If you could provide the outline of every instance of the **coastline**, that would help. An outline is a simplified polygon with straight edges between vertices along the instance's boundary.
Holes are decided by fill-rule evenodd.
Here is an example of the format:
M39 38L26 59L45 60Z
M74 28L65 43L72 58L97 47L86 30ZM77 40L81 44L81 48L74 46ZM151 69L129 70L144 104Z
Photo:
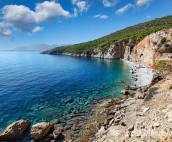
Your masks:
M52 137L57 137L57 140L63 140L73 142L104 142L102 136L106 138L108 142L110 137L112 136L104 136L106 132L107 133L112 134L108 131L117 131L115 132L121 131L124 132L124 128L124 127L128 126L127 122L129 120L122 121L123 118L127 117L128 120L128 114L126 114L126 109L130 109L131 112L135 114L135 107L136 105L139 109L140 106L138 105L143 104L147 91L155 84L151 84L153 80L153 77L156 72L156 71L149 68L143 65L128 61L124 60L123 61L129 66L133 81L133 84L130 84L129 88L134 86L137 89L133 89L135 90L123 88L130 92L130 94L126 96L125 94L123 98L114 98L110 99L98 100L92 104L92 108L89 113L88 118L85 118L84 112L80 113L75 116L69 116L69 124L67 125L63 125L57 120L52 120L52 122L47 122L46 126L47 125L52 127L50 131L42 140L54 138ZM147 112L148 107L142 107L144 108L140 111L146 110ZM130 126L131 128L125 128L128 130L133 128ZM116 139L116 136L113 136L113 139ZM121 142L120 138L117 142ZM116 130L116 126L118 129L118 131ZM125 109L122 108L125 106ZM146 92L143 94L141 93ZM117 116L115 115L120 114Z
M119 109L116 109L116 107L118 108L118 106L126 102L128 98L133 98L138 91L137 90L138 89L146 87L150 85L153 79L153 77L156 72L156 71L144 65L122 59L130 68L130 72L132 77L132 81L133 81L130 85L131 87L134 86L137 88L136 90L134 88L134 91L129 89L130 91L132 91L130 95L129 96L125 96L124 93L122 98L118 98L106 99L101 100L94 105L93 104L93 109L92 107L90 118L87 120L83 130L80 132L81 138L75 139L77 140L73 142L79 142L83 141L90 142L94 141L95 142L99 142L99 140L96 140L95 137L98 138L105 132L106 126L107 128L110 122L110 126L113 122L112 123L113 114ZM98 131L96 133L91 131L85 130L85 127L89 129L92 129L92 127ZM128 89L125 88L123 89L127 91ZM93 125L90 123L94 123L94 125ZM95 133L94 135L91 133ZM111 110L114 109L115 111ZM99 129L96 128L100 127L99 128Z
M172 107L170 99L172 99L172 96L169 94L172 94L172 80L171 82L172 73L166 74L163 78L157 75L155 70L150 69L142 65L139 65L143 67L137 70L143 72L138 72L140 76L136 83L139 81L144 83L139 84L139 88L130 95L125 96L121 99L115 98L114 99L102 100L102 102L96 104L92 110L92 114L93 113L85 126L87 129L82 131L81 136L76 142L86 141L87 142L103 142L107 141L120 142L128 141L126 142L141 141L145 141L149 140L152 141L171 142L172 140L170 130L172 120L171 109ZM138 68L138 64L134 64L133 62L129 62L132 68L134 66ZM146 71L147 76L143 76ZM165 96L162 99L162 95ZM156 116L158 112L158 117ZM91 129L96 129L94 131ZM148 79L145 81L144 79Z

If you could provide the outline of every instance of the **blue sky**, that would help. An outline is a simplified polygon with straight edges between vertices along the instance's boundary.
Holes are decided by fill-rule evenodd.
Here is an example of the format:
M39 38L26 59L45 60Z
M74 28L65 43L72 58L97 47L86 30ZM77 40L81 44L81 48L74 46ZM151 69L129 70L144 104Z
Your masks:
M0 0L0 49L11 48L24 45L39 44L43 43L50 44L71 44L83 42L95 39L103 36L132 25L143 22L160 17L166 16L172 14L172 0L105 0L56 0L52 1L34 0Z

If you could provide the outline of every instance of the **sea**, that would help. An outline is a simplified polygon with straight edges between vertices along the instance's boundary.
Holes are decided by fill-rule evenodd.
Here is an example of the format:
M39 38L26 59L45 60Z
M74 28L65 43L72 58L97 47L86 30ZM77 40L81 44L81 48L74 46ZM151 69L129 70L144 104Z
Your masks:
M41 54L37 52L0 52L0 131L13 122L20 119L29 119L33 124L44 121L48 122L54 119L57 119L65 123L66 117L70 114L76 114L80 112L89 112L90 109L95 101L105 99L117 97L123 97L120 93L125 86L132 83L132 79L129 66L123 60L115 60L92 58L64 56L62 55L51 55ZM66 104L67 99L73 100ZM119 80L122 80L126 83L119 83Z

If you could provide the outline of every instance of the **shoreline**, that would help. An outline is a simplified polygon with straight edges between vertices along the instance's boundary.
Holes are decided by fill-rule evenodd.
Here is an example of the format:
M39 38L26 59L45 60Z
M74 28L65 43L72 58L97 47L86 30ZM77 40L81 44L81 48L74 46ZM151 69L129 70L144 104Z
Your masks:
M83 131L83 134L88 132L87 137L84 136L75 142L79 142L86 139L89 140L86 142L103 142L107 141L120 142L128 141L126 142L141 141L148 141L146 140L155 141L153 140L160 141L166 141L171 142L172 140L170 132L170 127L168 127L172 125L172 118L171 111L172 107L170 99L172 99L172 96L169 94L172 94L172 80L171 82L172 73L164 74L162 78L157 71L150 69L145 66L141 65L141 72L139 72L138 77L140 74L140 81L143 80L143 85L138 87L138 88L132 95L128 95L121 99L116 98L108 100L104 100L100 103L96 104L92 111L93 111L93 114L88 122L87 127L92 123L95 124L94 128L98 128L96 132L90 136L91 132ZM132 66L139 65L126 61ZM145 78L144 74L146 70L147 76L145 82ZM103 117L102 119L96 119L99 117ZM158 112L158 117L156 116ZM91 128L94 126L89 126ZM162 95L164 96L162 99ZM152 80L149 82L147 81Z
M127 104L127 106L130 105L130 100L131 98L131 102L134 97L134 101L136 99L141 100L139 99L144 99L146 95L144 96L140 96L135 94L142 92L141 91L145 92L150 88L154 78L154 76L156 73L156 71L144 65L122 59L130 68L130 71L132 76L133 82L134 83L129 85L132 86L136 86L137 90L133 90L134 91L129 95L122 95L125 97L121 98L116 98L108 99L104 99L94 105L91 111L91 114L86 123L84 127L88 128L91 127L90 130L92 127L96 129L97 127L100 129L97 129L96 133L92 134L92 132L87 132L87 130L82 130L81 134L79 135L84 135L84 137L79 138L75 141L73 142L78 142L85 141L85 138L87 142L99 142L99 140L95 140L100 138L100 136L107 132L106 130L108 129L109 125L112 125L113 123L121 125L126 125L122 123L124 122L120 122L119 119L115 120L116 119L113 119L114 114L117 112L123 115L125 112L124 110L119 110L121 105L122 105L129 102L129 104ZM90 126L91 123L95 123L95 125L92 125ZM85 135L87 135L86 139L85 136ZM102 142L104 142L104 137L103 140ZM120 119L123 117L122 115ZM120 141L116 141L114 142L118 142ZM129 89L131 92L132 90Z
M156 71L144 65L140 64L130 61L123 59L121 60L124 61L130 68L130 72L132 75L132 77L134 81L134 83L133 81L134 85L139 86L137 87L145 86L151 83L152 80L154 75L156 72Z
M138 90L129 90L132 91L130 95L126 95L128 96L123 95L123 98L119 98L105 99L101 100L94 105L93 104L93 109L92 107L90 118L88 118L84 127L89 128L91 123L97 123L96 126L91 125L91 129L93 127L95 130L98 126L99 128L95 134L93 136L91 131L91 133L84 130L83 129L80 135L88 135L88 137L89 137L89 141L86 140L88 142L100 142L95 140L95 137L99 137L99 135L102 135L103 131L105 131L106 128L109 123L111 124L113 123L112 119L113 113L114 115L117 110L119 110L115 108L126 102L129 97L133 98L137 91ZM156 71L152 69L147 67L144 65L122 59L130 68L130 72L132 77L132 81L133 81L130 85L132 88L132 85L137 87L136 88L138 89L146 87L150 85L156 72ZM80 138L73 142L78 142L85 141L87 138ZM112 109L112 108L116 110L114 112ZM128 90L128 88L127 90L124 88L127 92ZM90 134L85 134L85 133L89 133ZM97 121L94 120L97 119ZM100 115L101 113L101 117ZM101 123L101 127L100 125Z
M86 119L84 113L79 113L78 116L69 116L70 120L69 119L68 124L64 125L63 124L58 122L58 120L52 120L53 122L53 126L54 126L58 125L58 129L59 128L64 130L61 132L68 140L74 138L74 141L79 136L80 130L81 132L83 128L84 130L85 123L87 123L94 112L90 112L92 113L88 114L88 116ZM132 62L124 60L121 61L124 61L130 68L130 70L135 70L135 73L133 74L131 74L134 78L138 78L138 81L141 82L143 81L142 75L139 79L139 75L137 76L136 76L139 69L141 69L142 72L143 70L138 65ZM108 103L113 104L113 102L111 102L111 99L108 99L108 102L107 99L102 99L104 100L99 100L92 104L90 105L92 106L91 109L95 110L95 106L98 110L100 106L102 106L100 107L110 104ZM132 81L139 87L136 80L135 82L132 77ZM148 74L149 79L150 78L152 74ZM145 68L147 72L148 69L149 68ZM115 99L117 98L112 98L112 100ZM143 72L141 74L141 75L145 73ZM74 125L75 127L71 126ZM132 84L129 85L132 86ZM52 133L51 131L50 135ZM51 121L50 124L52 123ZM105 119L104 117L103 119ZM55 121L55 125L54 123ZM134 68L136 69L133 69Z

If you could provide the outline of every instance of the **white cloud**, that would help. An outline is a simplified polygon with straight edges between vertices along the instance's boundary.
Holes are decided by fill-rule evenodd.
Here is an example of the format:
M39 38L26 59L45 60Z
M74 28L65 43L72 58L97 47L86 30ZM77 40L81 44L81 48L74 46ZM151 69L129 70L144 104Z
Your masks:
M82 13L83 11L87 11L88 9L88 7L87 2L83 1L81 1L77 2L76 6L77 5L80 12Z
M147 19L150 19L152 17L150 16L146 16Z
M74 13L75 17L77 13L78 15L78 10L80 13L84 13L83 12L88 10L89 6L87 2L83 0L72 0L72 4L77 7L74 8Z
M5 22L9 23L16 29L18 29L22 31L26 31L24 32L31 30L33 25L34 24L36 23L35 18L35 13L28 8L24 6L10 5L6 6L2 9L2 14L4 15L3 18Z
M13 32L9 29L7 28L11 25L5 22L1 22L0 25L0 35L6 37L10 37L12 33Z
M3 22L0 23L0 28L5 28L10 26L10 24L3 21Z
M38 22L38 23L46 21L56 17L62 16L63 17L69 17L70 13L62 8L60 4L53 1L45 1L45 2L37 4L35 10L35 14L36 22Z
M108 19L109 17L109 16L102 14L98 14L93 17L95 18L104 19Z
M78 15L78 9L76 8L74 8L74 12L72 16L75 17L79 16Z
M37 26L31 31L34 33L39 32L43 30L43 28L39 26Z
M11 37L12 31L8 29L4 28L5 29L1 28L0 29L0 35L6 37Z
M21 5L7 5L2 8L2 13L3 19L4 21L0 23L0 27L1 33L3 33L5 35L10 35L9 29L8 31L7 28L13 28L13 30L17 30L25 32L41 31L40 27L39 30L37 25L39 24L50 20L54 18L63 17L68 18L66 17L70 17L70 13L62 8L60 4L58 2L52 1L44 1L44 2L36 4L35 10L32 10L25 6ZM9 26L4 27L7 29L5 31L3 25L3 23L7 23L5 24ZM34 28L37 27L36 29Z
M120 0L103 0L103 3L104 7L112 7L117 4Z
M72 4L76 4L78 1L79 0L72 0Z
M139 7L148 6L152 0L136 0L136 6Z
M130 4L128 4L123 7L119 9L115 12L117 15L125 13L127 10L133 7L133 5L129 3Z

